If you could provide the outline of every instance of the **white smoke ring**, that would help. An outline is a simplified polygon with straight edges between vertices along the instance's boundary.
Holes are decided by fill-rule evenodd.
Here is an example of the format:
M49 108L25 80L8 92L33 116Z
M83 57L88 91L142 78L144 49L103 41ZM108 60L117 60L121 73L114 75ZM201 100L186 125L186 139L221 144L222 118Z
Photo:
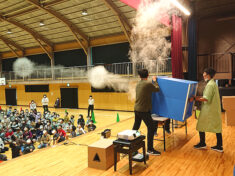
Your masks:
M116 75L107 71L104 67L105 66L96 66L88 71L88 80L92 86L93 87L98 89L102 89L106 87L112 88L117 91L123 91L127 92L128 90L128 80L118 75Z
M29 58L23 57L22 58L18 58L13 64L13 70L16 74L17 75L21 77L25 77L29 76L34 72L34 68L35 64L28 59Z

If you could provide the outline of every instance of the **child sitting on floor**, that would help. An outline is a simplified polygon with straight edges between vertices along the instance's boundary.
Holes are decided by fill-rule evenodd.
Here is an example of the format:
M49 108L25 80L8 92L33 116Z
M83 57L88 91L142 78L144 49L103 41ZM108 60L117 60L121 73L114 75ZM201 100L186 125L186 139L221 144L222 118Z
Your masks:
M86 133L80 124L76 127L78 127L77 130L77 134L78 136Z
M94 125L92 119L87 126L88 130L88 132L93 131L96 129L96 126Z

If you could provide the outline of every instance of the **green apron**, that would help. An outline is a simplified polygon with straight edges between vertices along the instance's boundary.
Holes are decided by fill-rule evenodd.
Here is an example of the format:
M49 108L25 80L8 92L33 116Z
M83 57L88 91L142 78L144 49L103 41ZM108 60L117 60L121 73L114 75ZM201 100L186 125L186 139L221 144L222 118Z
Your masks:
M211 79L206 86L203 92L203 98L207 99L208 101L202 103L201 111L199 116L197 125L196 129L201 132L206 132L221 133L222 131L221 109L221 107L219 93L218 87L213 79Z

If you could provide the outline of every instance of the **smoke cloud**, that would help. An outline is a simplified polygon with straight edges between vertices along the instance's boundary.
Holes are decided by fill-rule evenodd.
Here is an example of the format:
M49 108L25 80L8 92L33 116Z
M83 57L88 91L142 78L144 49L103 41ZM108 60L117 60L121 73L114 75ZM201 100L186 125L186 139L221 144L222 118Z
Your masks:
M52 77L52 73L51 66L42 65L38 65L28 59L29 58L24 57L22 58L18 58L13 64L13 70L17 76L21 77L42 78L50 78ZM69 67L67 68L61 65L57 65L53 67L53 72L56 78L57 77L61 77L59 78L66 77L85 77L87 73L86 70L86 68L82 67L75 67L71 68Z
M122 76L116 75L107 71L104 67L105 66L97 66L88 71L88 80L94 88L101 89L107 87L112 88L117 91L128 91L128 85L129 80L121 77Z
M21 77L26 77L32 74L33 73L33 69L35 65L35 64L25 57L21 58L18 58L13 64L13 70L16 74L17 75Z
M172 9L171 4L169 0L161 0L157 1L147 0L143 0L141 4L138 9L131 34L131 41L129 55L132 62L136 63L143 62L146 68L150 70L155 70L159 71L157 65L165 65L165 60L169 56L171 45L171 43L166 40L166 36L169 36L171 27L168 27L161 23L161 20L171 13Z
M97 66L88 71L88 80L92 86L93 87L98 89L102 89L106 87L113 88L115 91L126 92L128 93L128 99L133 101L135 99L136 93L135 94L136 81L131 81L127 78L124 78L118 75L116 75L107 71L104 67L105 66Z

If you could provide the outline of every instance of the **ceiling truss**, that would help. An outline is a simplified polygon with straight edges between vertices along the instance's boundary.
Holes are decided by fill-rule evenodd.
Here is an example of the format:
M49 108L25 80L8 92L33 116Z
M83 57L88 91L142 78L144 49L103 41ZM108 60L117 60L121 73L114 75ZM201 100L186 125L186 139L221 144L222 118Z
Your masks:
M113 0L102 0L106 5L107 7L111 9L116 16L120 24L122 29L126 36L129 42L130 42L130 35L131 27L127 19L122 13L116 6L112 1Z
M0 41L1 39L3 43L17 56L15 57L22 57L24 53L24 49L12 41L2 36L0 36ZM13 46L14 47L19 51L20 51L21 54L17 53L17 51L13 50L15 49L11 47Z
M53 53L52 55L53 50L53 46L52 43L51 43L46 39L42 36L35 32L31 29L20 23L14 20L10 19L8 19L4 17L1 14L0 16L0 20L4 21L16 26L17 27L25 31L31 35L35 40L42 48L47 54L51 60L52 58L53 60ZM42 42L44 42L47 46L47 48L41 43ZM50 49L47 49L48 47Z
M35 6L40 9L53 16L60 21L66 25L73 35L78 43L80 44L87 56L88 46L88 38L84 33L68 20L63 16L59 13L51 9L44 7L43 4L41 4L35 0L27 0L27 1ZM81 38L81 39L78 37L79 35Z

